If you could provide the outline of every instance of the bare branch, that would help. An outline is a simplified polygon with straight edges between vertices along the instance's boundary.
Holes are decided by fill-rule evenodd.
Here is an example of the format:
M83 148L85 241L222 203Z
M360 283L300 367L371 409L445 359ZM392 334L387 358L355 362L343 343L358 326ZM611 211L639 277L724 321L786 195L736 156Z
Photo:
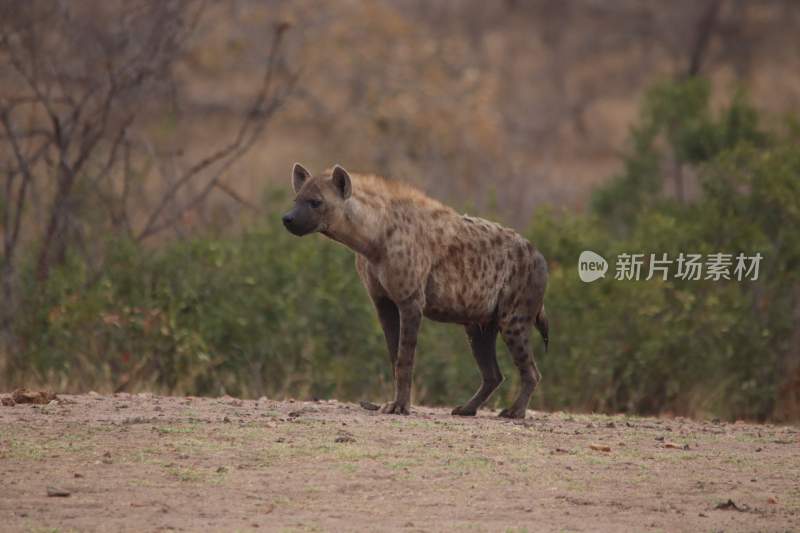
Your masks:
M17 161L20 175L22 179L14 206L15 210L12 223L8 206L5 211L6 217L4 224L5 231L4 240L4 261L9 264L12 262L15 248L18 240L22 216L27 198L28 185L33 179L28 159L24 157L18 143L8 111L3 111L0 115L0 119L7 133L12 150ZM6 197L10 203L12 198L14 175L8 175L6 187Z
M698 75L700 71L704 57L716 27L722 0L710 0L707 4L705 9L696 26L695 39L690 54L689 60L685 74L685 77L692 77Z
M147 142L144 132L152 125L136 119L144 111L163 111L164 93L174 99L174 109L180 109L182 93L177 68L186 53L189 40L201 18L206 1L178 0L168 3L155 0L123 4L109 10L100 2L98 16L80 4L63 3L55 10L36 0L0 21L0 74L10 89L0 102L0 141L9 145L10 163L0 163L5 175L3 225L5 249L14 248L20 232L36 247L36 279L46 281L53 266L61 262L72 249L93 269L102 265L93 231L105 231L104 224L138 242L169 228L177 228L185 214L203 204L211 192L218 189L241 204L257 209L220 180L257 141L292 89L297 78L282 62L285 25L277 26L271 39L262 79L230 137L217 150L181 166L182 148ZM151 186L150 179L161 177L161 191ZM135 130L140 122L145 130Z
M255 204L244 198L237 192L232 188L226 184L221 181L215 182L215 187L221 191L241 205L250 209L256 212L261 212L261 208Z
M290 76L284 89L273 94L270 103L266 102L271 93L278 58L280 53L283 36L289 26L279 25L275 31L262 84L251 105L246 113L232 142L190 167L170 186L136 238L137 242L143 240L175 225L185 213L203 202L208 195L215 187L226 170L248 150L260 136L267 122L280 107L296 81L296 76ZM180 191L203 171L218 163L222 166L196 196L190 200L173 215L164 219L163 214L164 210L176 197Z

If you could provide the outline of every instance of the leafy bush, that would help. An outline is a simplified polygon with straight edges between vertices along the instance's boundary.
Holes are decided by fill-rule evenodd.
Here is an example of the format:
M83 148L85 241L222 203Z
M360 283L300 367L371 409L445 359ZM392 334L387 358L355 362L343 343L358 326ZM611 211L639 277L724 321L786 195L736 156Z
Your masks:
M624 173L598 191L593 212L583 216L541 216L530 230L550 259L552 276L547 303L554 331L554 355L543 362L546 379L539 402L546 407L578 406L583 409L648 413L712 414L735 418L797 418L798 380L800 369L798 338L800 236L796 232L800 210L800 147L790 138L760 131L756 113L740 94L715 117L710 110L708 85L700 79L656 87L645 100L642 123L633 130L631 154L626 158ZM666 253L673 259L680 253L760 253L764 256L758 281L618 281L607 278L586 286L574 273L577 255L586 248L613 260L619 252ZM670 175L660 170L660 162L671 157L688 166L699 179L698 197L682 202L664 195L664 182Z
M534 339L544 379L533 401L538 408L781 419L800 418L800 282L800 180L800 154L795 127L786 133L762 130L757 113L739 93L716 113L711 109L709 85L701 80L658 85L645 97L640 122L632 129L630 151L621 174L597 191L592 209L583 215L542 209L525 233L548 257L551 276L546 300L552 336L550 352L543 355L538 337ZM101 278L94 278L78 258L69 258L42 288L28 275L27 298L14 326L19 348L12 352L6 378L9 383L48 383L62 390L152 390L181 394L220 394L339 398L388 397L392 381L383 338L370 302L355 273L352 252L321 237L294 238L281 228L277 215L289 199L280 194L269 199L260 227L234 238L195 237L150 251L124 241L112 241ZM614 281L612 259L622 252L637 253L743 253L764 255L758 281ZM415 401L436 404L461 402L475 390L480 378L460 327L424 323L415 376ZM575 268L582 250L594 250L612 261L610 276L590 284L579 281ZM504 404L513 396L516 374L503 346L498 349L507 383L491 401ZM685 180L686 194L670 193L667 186L677 176Z

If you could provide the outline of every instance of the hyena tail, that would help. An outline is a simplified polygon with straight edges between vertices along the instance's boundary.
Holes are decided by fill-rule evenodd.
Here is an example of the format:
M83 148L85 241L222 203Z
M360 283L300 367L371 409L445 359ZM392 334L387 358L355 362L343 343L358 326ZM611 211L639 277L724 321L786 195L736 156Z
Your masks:
M537 314L535 320L535 326L540 333L544 342L545 348L545 352L548 348L549 338L549 325L547 317L545 313L544 303L541 308Z

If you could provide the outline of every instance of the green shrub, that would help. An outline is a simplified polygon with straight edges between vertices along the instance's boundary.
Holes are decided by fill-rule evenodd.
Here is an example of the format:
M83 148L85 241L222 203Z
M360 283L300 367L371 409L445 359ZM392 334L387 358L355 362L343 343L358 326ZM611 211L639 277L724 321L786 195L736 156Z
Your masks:
M642 123L633 130L632 152L625 160L625 172L597 192L593 213L575 218L546 216L536 220L530 234L538 238L550 261L551 275L547 304L554 330L554 356L544 360L545 383L539 401L547 408L574 407L585 409L647 413L713 414L734 418L799 417L800 412L787 412L780 393L798 374L797 318L800 307L798 214L800 210L800 147L790 138L766 134L758 129L757 115L740 94L714 118L710 109L708 85L700 79L656 87L645 99ZM596 251L611 261L621 252L666 253L673 259L680 253L760 253L764 256L758 281L615 281L612 275L587 286L574 274L578 254L585 249ZM665 197L660 162L673 156L699 176L700 194L685 203Z
M797 324L800 319L800 150L795 127L786 133L762 131L756 112L740 94L716 113L711 110L709 85L702 80L657 85L645 98L640 121L632 129L630 151L621 174L597 191L591 211L581 214L542 209L525 233L548 257L551 278L546 299L551 326L551 349L545 355L537 333L534 344L544 379L533 401L538 408L657 414L666 413L764 419L800 418L793 379L800 383ZM151 251L120 239L109 243L101 277L95 277L78 257L69 257L42 287L28 271L23 277L25 299L14 326L19 348L11 353L7 383L46 383L63 390L149 390L180 394L292 397L385 398L391 393L391 374L383 338L370 302L357 277L352 252L319 236L296 239L282 229L278 214L288 199L279 194L266 202L264 219L256 228L234 238L198 236ZM421 333L415 378L415 402L455 405L468 397L479 384L479 375L461 327L425 322ZM622 253L667 253L672 260L680 253L762 253L759 281L614 281L613 258ZM582 250L594 250L611 261L607 278L586 285L576 276L577 258ZM664 191L672 173L663 161L673 161L697 179L696 193L681 199ZM503 346L498 346L503 373L510 378L491 402L506 403L515 393L516 373Z

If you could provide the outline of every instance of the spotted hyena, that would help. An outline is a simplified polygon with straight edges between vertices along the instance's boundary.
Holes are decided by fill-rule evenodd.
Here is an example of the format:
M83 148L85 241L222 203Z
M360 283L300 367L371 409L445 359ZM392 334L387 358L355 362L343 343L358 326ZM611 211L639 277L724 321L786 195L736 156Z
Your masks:
M530 398L541 376L534 360L530 340L531 326L537 326L547 347L548 326L543 303L548 274L545 258L530 242L512 230L482 219L460 214L408 185L374 176L350 174L339 165L320 176L312 176L301 164L294 164L291 181L296 195L293 208L283 216L283 223L290 232L300 237L317 231L355 251L357 271L374 304L384 332L394 373L395 396L393 400L382 407L384 413L409 414L412 372L419 328L423 316L433 320L463 324L482 376L482 384L471 399L451 412L456 415L474 415L503 380L497 361L495 349L497 333L502 335L521 377L520 391L514 403L499 414L503 417L524 418Z

